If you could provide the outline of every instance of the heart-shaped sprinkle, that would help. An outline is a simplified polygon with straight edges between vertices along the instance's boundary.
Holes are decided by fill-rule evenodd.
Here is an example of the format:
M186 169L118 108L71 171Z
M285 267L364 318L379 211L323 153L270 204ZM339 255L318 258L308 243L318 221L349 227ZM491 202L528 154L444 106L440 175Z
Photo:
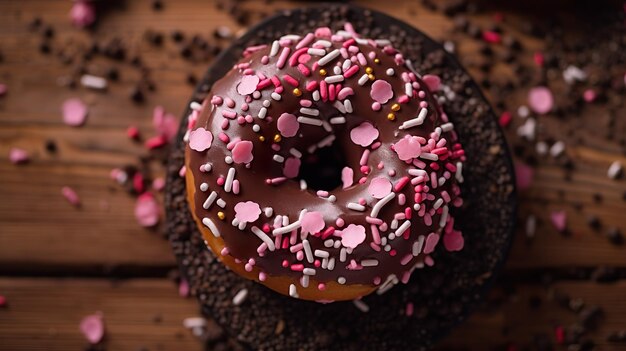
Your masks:
M240 164L250 163L253 159L253 152L252 154L253 147L253 143L250 141L240 141L235 144L232 150L232 158L235 163Z
M237 203L234 207L236 213L235 218L241 222L246 222L248 223L256 221L259 217L261 213L260 207L258 203L251 201L247 201L245 202L241 202Z
M341 242L343 246L350 248L355 248L365 240L366 236L365 229L362 225L357 225L351 224L341 231Z
M317 211L311 211L313 212L308 212L304 214L301 223L301 230L303 234L314 234L320 232L324 228L325 224L323 217L321 213Z
M296 135L299 129L299 123L296 116L292 114L287 113L283 113L277 120L277 127L279 131L283 137L292 137Z
M377 199L381 199L390 193L392 189L392 185L390 181L385 177L378 177L371 180L368 190L370 195Z
M189 138L189 145L191 149L199 152L203 152L210 148L213 140L213 136L211 132L203 128L198 128L190 133Z
M354 128L350 131L350 135L351 139L354 143L363 147L366 147L370 145L378 138L379 134L378 129L374 127L371 123L367 122L363 122L358 126Z
M84 124L88 113L87 107L80 99L76 98L70 98L72 99L65 100L62 107L63 120L65 124L76 127Z
M408 135L394 145L394 149L400 159L401 160L406 161L419 156L421 153L421 146L419 140L419 138L415 136L410 136Z
M237 87L237 92L242 95L246 95L251 94L256 90L257 85L258 85L260 80L258 76L254 75L244 75L241 80Z
M372 99L382 104L384 104L390 100L393 96L393 92L391 84L384 80L376 80L371 87L370 95Z

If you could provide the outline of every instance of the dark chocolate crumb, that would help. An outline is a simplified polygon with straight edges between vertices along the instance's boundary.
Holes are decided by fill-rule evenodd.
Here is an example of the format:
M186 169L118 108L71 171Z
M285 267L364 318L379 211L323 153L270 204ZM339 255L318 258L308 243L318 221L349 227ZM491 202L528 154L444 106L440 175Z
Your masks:
M623 235L619 229L620 228L614 227L612 227L608 229L607 233L607 237L612 244L615 245L623 245L624 243L624 239Z

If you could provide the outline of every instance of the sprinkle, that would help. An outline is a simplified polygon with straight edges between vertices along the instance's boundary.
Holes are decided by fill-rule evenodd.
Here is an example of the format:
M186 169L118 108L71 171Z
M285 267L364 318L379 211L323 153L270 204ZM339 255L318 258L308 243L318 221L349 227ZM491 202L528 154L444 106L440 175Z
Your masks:
M397 230L396 228L395 235L398 237L402 236L407 229L411 226L411 221L409 220L407 220L403 222Z
M299 296L297 292L296 287L294 284L290 284L289 289L289 296L293 297L294 298L299 298Z
M241 222L246 222L250 223L256 221L259 217L261 213L260 206L256 202L250 201L242 202L237 203L234 207L236 213L234 218Z
M370 217L374 217L374 218L378 216L379 212L382 208L384 206L396 196L396 194L392 192L393 193L390 193L386 196L378 201L372 208L372 210L370 214Z
M543 86L539 86L531 89L528 94L528 102L531 109L535 112L539 114L545 114L551 111L554 104L554 100L551 91L547 87Z
M305 238L302 242L306 258L309 263L313 263L314 262L314 258L313 253L311 249L309 241L306 239Z
M305 124L317 126L322 126L322 120L312 118L303 116L299 116L297 119L297 123L298 122Z
M369 80L369 76L366 74L364 74L364 75L360 77L358 81L358 85L362 86Z
M293 89L292 93L296 96L301 96L302 94L301 90L297 88Z
M63 120L65 124L76 127L83 125L85 122L88 112L87 106L78 98L70 98L72 99L65 100L62 107Z
M273 160L280 163L284 162L284 157L277 154L276 154L274 155L273 156Z
M338 277L337 280L338 283L342 285L346 283L346 278L344 277Z
M341 116L342 117L334 117L330 119L330 123L333 124L344 124L346 121L345 117Z
M426 108L422 108L416 118L403 122L399 129L404 130L404 129L408 129L423 124L424 121L428 112Z
M30 159L29 153L25 150L18 148L11 148L10 152L9 153L9 158L12 163L17 165L18 164L22 164L27 163Z
M217 227L212 220L206 217L202 219L202 223L208 228L215 237L220 237L220 233Z
M272 235L276 236L279 235L288 233L299 228L300 228L301 224L300 221L296 221L288 225L278 228L277 228L272 231Z
M272 239L260 229L255 226L251 226L251 231L260 239L265 243L270 251L274 251L276 248L274 243Z
M362 312L365 313L369 312L369 306L359 299L354 299L356 300L353 300L354 305Z
M215 191L212 191L210 195L209 195L207 199L203 204L203 208L206 210L208 210L216 199L218 195Z
M282 98L280 94L276 92L272 92L270 95L272 99L277 100L275 101L280 101L281 99ZM267 99L266 101L268 101Z
M300 112L303 114L314 116L319 116L320 112L318 109L304 107L300 109Z
M81 76L80 81L81 85L88 88L99 90L103 90L107 88L107 80L104 78L87 74Z
M309 55L318 56L323 56L327 53L326 52L324 49L316 48L309 48L307 51L307 52Z
M189 133L189 145L191 149L200 152L202 152L210 148L213 140L213 134L209 131L203 128L199 128Z
M278 69L282 69L284 66L291 51L292 50L288 47L284 47L277 61L276 66Z
M342 245L348 248L354 249L365 240L366 236L365 231L365 227L358 225L351 224L341 231L341 241Z
M623 172L623 168L622 164L618 161L613 161L615 162L612 162L608 169L607 174L607 176L611 179L617 179L621 176Z
M224 212L220 211L217 214L217 215L220 220L224 220L225 219L225 215Z
M439 224L440 227L444 227L446 223L448 215L449 209L447 205L444 205L441 215L440 219Z
M357 203L351 202L350 201L347 205L347 208L352 209L352 210L361 212L365 211L366 207Z
M82 333L88 341L92 344L97 344L103 339L105 330L103 318L101 313L97 313L95 314L89 315L83 318L80 323L80 329ZM91 6L90 3L86 5Z
M367 122L363 122L358 126L354 128L350 132L350 138L354 143L363 147L366 147L372 144L379 136L379 131L371 123Z
M428 160L433 161L437 161L439 158L437 154L429 153L421 153L419 157Z
M227 175L226 180L224 185L224 189L226 192L230 192L232 188L232 184L234 179L235 173L235 168L233 167L231 167L228 172Z
M372 99L379 103L384 104L388 102L393 96L393 92L391 84L384 80L377 80L371 85L370 95Z
M378 260L372 259L366 259L361 261L361 266L366 267L373 267L378 266L379 262Z
M550 215L551 221L553 225L559 232L563 232L566 230L567 226L567 213L564 211L552 211Z
M217 205L222 208L225 208L226 204L226 203L223 199L219 198L216 202Z
M244 288L244 289L239 290L233 298L232 301L233 305L238 306L242 304L245 301L248 294L248 290Z
M150 205L150 218L153 218L154 214L153 213L156 206L156 216L158 222L158 207L155 202L153 197L149 194L144 194L138 198L136 209L136 215L138 206L143 207ZM64 186L61 190L63 197L71 204L76 207L80 206L81 202L79 197L75 190L68 186ZM144 225L147 226L151 226L155 224L151 224L153 220L145 222L152 225ZM151 204L148 204L148 200L150 200ZM144 201L139 201L143 199L142 196ZM147 195L145 197L143 195Z
M334 76L329 76L324 79L329 84L342 82L344 80L344 76L342 75L332 75Z
M327 64L336 58L340 55L340 51L337 49L335 49L327 54L323 57L317 62L319 66L323 66Z
M241 95L245 95L252 94L256 89L257 85L258 85L260 80L258 76L254 75L244 75L241 79L240 83L238 84L236 88L237 92Z

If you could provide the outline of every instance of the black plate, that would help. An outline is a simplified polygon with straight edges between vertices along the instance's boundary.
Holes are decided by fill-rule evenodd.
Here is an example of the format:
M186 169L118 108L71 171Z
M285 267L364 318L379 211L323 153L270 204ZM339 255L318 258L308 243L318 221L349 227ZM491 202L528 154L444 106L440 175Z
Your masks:
M244 279L225 268L205 246L187 207L184 180L177 175L184 161L182 136L186 127L188 110L184 114L176 145L172 151L168 168L166 193L167 233L181 269L199 300L204 312L245 346L254 349L305 349L364 350L425 349L464 319L481 300L507 255L513 238L516 208L516 198L513 167L505 139L491 108L476 84L453 56L445 52L440 45L410 25L381 13L349 5L328 4L309 8L286 11L269 18L251 29L218 57L194 93L193 101L200 101L213 83L227 72L240 57L243 47L268 42L284 34L308 32L321 24L338 30L347 19L364 37L387 38L411 60L419 72L440 75L443 83L456 92L456 98L443 106L454 124L468 156L462 188L466 205L455 213L458 227L463 230L466 243L464 250L455 254L439 251L434 254L436 266L415 272L407 285L398 285L382 296L373 294L363 299L371 310L364 314L349 301L323 305L282 296L256 283ZM233 306L232 298L243 287L250 292L242 306ZM409 317L404 314L408 301L414 304L414 314Z

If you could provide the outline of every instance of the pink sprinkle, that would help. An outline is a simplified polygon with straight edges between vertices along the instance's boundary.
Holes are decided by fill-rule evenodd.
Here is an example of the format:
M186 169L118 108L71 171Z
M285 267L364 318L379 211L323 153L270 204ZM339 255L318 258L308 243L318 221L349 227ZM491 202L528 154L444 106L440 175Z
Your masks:
M211 104L219 106L223 103L223 99L221 97L217 96L213 96L211 99Z
M29 153L25 150L18 148L11 148L9 154L9 158L12 163L17 165L18 164L22 164L27 163L30 159Z
M414 306L412 302L408 302L406 305L405 310L405 314L407 317L411 317L413 315L414 311Z
M515 168L517 188L520 190L526 190L531 186L533 178L534 172L533 168L521 162L515 163Z
M203 128L198 128L190 133L189 138L189 145L191 149L200 152L202 152L210 148L213 140L213 134L209 131Z
M256 89L256 88L260 81L259 77L255 75L244 75L241 80L239 84L237 86L237 92L241 95L245 95L252 94Z
M379 132L371 123L367 122L363 122L358 126L350 131L350 135L351 139L354 143L363 147L367 147L378 138Z
M433 252L440 239L439 235L435 233L430 233L427 237L426 239L424 248L423 253L425 254L429 254Z
M95 22L96 18L96 13L94 4L91 1L81 0L79 1L75 1L70 11L70 18L73 25L80 28L84 28L90 26Z
M332 35L332 32L330 28L326 27L320 27L316 29L314 34L316 38L329 37Z
M298 63L297 69L305 76L310 76L311 72L309 68L305 65L301 63L299 65Z
M181 178L185 177L186 173L187 170L186 165L182 165L184 166L180 166L182 167L180 168L178 173Z
M535 64L539 67L541 67L543 66L545 61L544 56L541 52L535 52L533 55L533 59Z
M341 231L341 241L343 246L351 248L355 248L364 241L366 237L365 230L364 226L351 224Z
M260 206L256 202L250 201L240 202L235 205L234 209L236 213L235 218L242 222L250 223L256 221L259 217L261 213Z
M225 132L220 132L218 136L218 137L222 142L226 144L229 143L230 139L227 134L223 133Z
M353 180L354 172L352 168L348 167L344 167L341 172L342 188L343 189L349 188L353 184Z
M184 297L188 297L189 295L190 289L189 284L186 279L180 279L180 281L178 287L179 296Z
M427 86L429 90L429 91L434 92L438 91L440 89L441 81L440 77L435 75L425 75L421 78Z
M370 183L368 187L368 191L371 196L377 199L380 199L386 196L390 193L392 189L392 185L390 181L385 177L375 177Z
M68 125L76 127L84 124L87 116L88 112L87 106L78 98L71 98L63 102L62 107L62 111L64 123Z
M500 43L501 42L501 38L500 34L494 31L483 31L482 35L483 39L484 40L489 43L496 44Z
M353 65L345 71L343 75L346 78L348 78L356 74L359 70L359 66L357 65Z
M310 81L306 83L305 89L310 92L314 91L317 87L318 85L317 81Z
M163 136L166 142L172 141L175 137L178 131L178 119L172 114L166 112L162 106L156 106L153 112L153 126L155 130L159 135ZM194 113L198 113L195 110Z
M394 186L394 192L398 192L402 190L409 182L410 180L408 176L403 176Z
M594 90L592 89L586 89L583 94L583 98L586 102L590 103L594 101L596 98L596 94Z
M314 234L320 232L324 228L325 224L323 217L321 213L317 211L313 211L305 213L301 221L301 232L304 234Z
M530 108L535 112L539 114L545 114L551 111L553 107L554 102L552 93L547 87L543 86L539 86L531 89L528 95L528 100Z
M394 144L394 151L397 153L400 160L407 161L417 157L421 154L421 146L419 141L419 137L406 135L402 140Z
M98 344L102 339L104 335L104 323L102 315L99 311L98 313L84 317L81 321L79 326L80 330L87 340L92 344Z
M343 218L339 217L340 218L337 218L335 222L336 226L340 228L344 226L345 224L345 220L344 222Z
M138 197L136 202L134 211L135 217L140 225L144 227L153 227L158 223L159 219L160 210L155 198L151 193L144 193Z
M292 114L287 113L283 113L277 120L277 127L283 137L292 137L296 135L299 129L299 123L296 116Z
M352 88L348 87L345 87L341 89L337 95L337 97L339 100L343 100L347 98L349 96L354 95L354 92Z
M372 103L371 107L373 111L379 111L381 108L382 107L380 103L379 102L375 102L373 103Z
M500 126L504 128L508 126L512 120L512 115L510 112L506 111L502 113L499 118L499 122Z
M404 104L409 102L410 99L409 96L405 95L403 95L398 98L398 103Z
M61 190L61 192L65 199L71 204L76 207L79 207L81 203L78 195L73 189L68 186L64 186Z
M253 143L250 141L239 141L235 146L232 151L232 157L234 162L238 164L243 164L251 162L253 159Z
M384 80L379 79L374 82L371 87L370 95L372 99L382 104L384 104L390 100L393 96L393 92L391 84Z
M132 125L127 128L126 133L128 137L135 140L139 139L140 135L139 129L135 126Z
M462 250L464 246L464 239L460 231L452 231L452 232L444 234L443 240L444 246L447 250L451 252L458 251Z
M565 211L561 210L562 211L552 211L550 215L551 221L553 225L559 232L563 232L566 230L567 224L567 214Z
M291 76L287 74L283 75L283 78L286 82L294 87L298 87L299 83L298 80Z
M235 180L237 179L233 180L232 189L233 193L237 195L240 191L240 184L239 180Z
M293 157L289 157L284 161L283 175L288 178L294 178L298 176L301 163L300 159Z
M158 177L154 179L152 183L152 188L157 191L160 191L164 189L165 185L165 179L162 177Z
M284 66L291 51L292 50L288 47L284 47L277 61L276 66L278 69L282 69Z

